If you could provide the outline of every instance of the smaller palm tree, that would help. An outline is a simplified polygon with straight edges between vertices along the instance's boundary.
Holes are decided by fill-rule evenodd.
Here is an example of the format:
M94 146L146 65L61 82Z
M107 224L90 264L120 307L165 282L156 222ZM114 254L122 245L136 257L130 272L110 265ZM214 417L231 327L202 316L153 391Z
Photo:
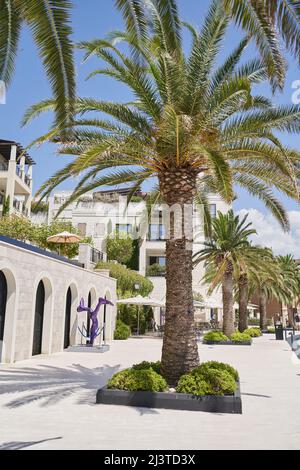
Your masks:
M278 290L279 300L287 305L288 315L288 321L290 325L294 325L293 303L298 301L300 294L300 267L296 262L293 256L289 254L284 256L278 256L277 259L283 280L283 288Z
M204 248L195 255L195 263L206 261L207 272L206 281L210 278L210 291L214 290L220 283L222 285L223 307L223 332L229 337L235 330L235 318L233 309L234 272L241 269L241 267L246 265L245 256L250 247L249 236L257 232L251 226L251 222L246 223L248 215L244 216L242 219L231 210L225 214L218 212L217 218L212 221L212 229L210 238L204 242Z
M257 275L257 270L259 269L263 270L268 268L268 262L270 262L267 257L265 248L249 244L244 250L243 256L239 259L239 263L235 265L235 270L234 274L236 282L236 294L239 305L239 321L238 328L241 333L248 328L248 304L251 298L251 280L255 280L258 285L259 281L259 277Z

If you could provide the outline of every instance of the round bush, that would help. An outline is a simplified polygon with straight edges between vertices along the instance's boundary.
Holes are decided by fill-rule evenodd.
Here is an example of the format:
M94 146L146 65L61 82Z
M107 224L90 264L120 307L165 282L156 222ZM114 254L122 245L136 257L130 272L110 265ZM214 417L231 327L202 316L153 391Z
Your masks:
M243 332L245 333L252 337L257 337L262 336L262 332L261 332L260 328L259 328L253 327L255 328L249 328L245 331Z
M143 362L136 364L132 366L132 369L137 370L146 370L150 369L154 370L157 374L160 374L161 367L161 363L160 361L154 362L143 361Z
M192 371L190 374L184 374L179 380L176 390L179 393L187 393L195 395L226 395L233 394L236 389L236 382L232 375L225 370L219 370L215 368L201 368L201 366Z
M232 334L230 338L232 342L239 343L248 342L250 341L251 343L252 339L251 336L250 336L246 333L244 333L236 332Z
M129 338L131 331L130 332L130 327L118 319L116 323L116 327L114 333L114 339L117 340L126 340Z
M212 331L205 334L203 340L206 341L222 342L226 342L229 341L228 337L221 332L219 331Z
M239 378L239 375L236 369L230 365L228 364L216 361L209 361L204 363L203 363L196 369L199 369L203 371L208 369L212 369L224 371L228 372L234 379L236 382Z
M111 389L115 389L131 391L142 391L163 392L168 388L165 379L154 371L151 367L148 369L126 369L114 375L107 384L107 388Z

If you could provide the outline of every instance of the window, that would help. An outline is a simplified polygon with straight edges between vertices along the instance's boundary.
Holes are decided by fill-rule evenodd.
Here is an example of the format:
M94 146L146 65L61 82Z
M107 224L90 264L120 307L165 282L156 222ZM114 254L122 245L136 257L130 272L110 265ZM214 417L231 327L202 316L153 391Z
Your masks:
M78 230L80 235L84 237L85 235L86 237L86 230L87 224L85 223L79 223L78 226Z
M130 234L132 233L132 224L116 224L116 232L117 234L121 232L123 233Z
M217 214L216 204L210 204L209 206L210 214L212 218L216 218Z
M164 240L165 240L166 235L165 232L165 226L162 224L150 224L149 227L148 239L153 241Z
M103 223L98 223L96 224L95 225L95 236L104 237L105 235L105 224Z
M156 264L160 265L161 266L165 266L166 264L166 257L164 256L150 256L149 259L149 264L150 266Z

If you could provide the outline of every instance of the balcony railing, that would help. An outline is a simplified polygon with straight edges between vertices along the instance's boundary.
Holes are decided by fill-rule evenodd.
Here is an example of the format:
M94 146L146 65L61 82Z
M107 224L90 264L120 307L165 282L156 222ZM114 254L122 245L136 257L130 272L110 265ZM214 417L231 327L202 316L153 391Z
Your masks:
M28 215L28 210L25 206L24 202L20 201L21 200L14 199L13 202L13 206L16 211L26 216Z
M91 248L90 253L90 261L95 264L99 263L99 262L103 261L104 257L103 253L101 251L94 248Z
M26 175L25 176L24 181L27 186L30 187L31 182L31 178Z
M160 265L157 263L148 266L146 270L146 276L151 277L165 277L166 273L166 266Z

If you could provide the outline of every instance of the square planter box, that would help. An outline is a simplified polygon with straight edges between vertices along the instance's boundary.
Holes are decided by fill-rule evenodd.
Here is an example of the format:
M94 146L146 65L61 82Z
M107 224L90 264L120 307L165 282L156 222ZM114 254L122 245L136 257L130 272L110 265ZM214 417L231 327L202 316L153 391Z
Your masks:
M228 346L235 345L246 346L250 346L252 345L252 341L237 342L227 341L228 342L224 341L219 342L215 341L211 341L203 340L203 344L212 345L230 345Z
M177 410L200 411L218 413L242 414L242 405L239 382L237 382L237 388L234 395L220 396L204 395L206 396L197 396L189 394L176 393L165 392L127 391L102 388L97 391L96 402L98 404L121 405L126 406L170 409Z

